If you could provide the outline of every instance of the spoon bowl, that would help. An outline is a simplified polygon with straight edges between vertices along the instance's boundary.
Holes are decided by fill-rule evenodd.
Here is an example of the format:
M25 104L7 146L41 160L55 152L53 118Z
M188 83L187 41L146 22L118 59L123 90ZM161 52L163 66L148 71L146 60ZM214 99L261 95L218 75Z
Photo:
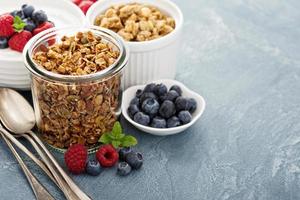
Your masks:
M12 132L16 133L17 134L22 134L32 129L35 125L35 117L34 112L31 106L26 100L24 97L23 97L17 92L11 89L4 88L0 88L0 119L5 127Z

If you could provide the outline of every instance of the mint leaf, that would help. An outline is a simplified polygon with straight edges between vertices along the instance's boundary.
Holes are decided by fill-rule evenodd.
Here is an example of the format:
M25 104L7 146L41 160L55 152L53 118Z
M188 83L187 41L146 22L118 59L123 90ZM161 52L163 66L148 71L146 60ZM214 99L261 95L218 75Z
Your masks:
M14 21L13 26L15 31L17 32L21 32L26 25L26 23L22 21L22 20L19 16L15 16L14 19Z
M122 147L127 147L134 146L138 143L137 142L136 138L130 135L126 135L126 137L125 135L121 141L122 143Z
M118 148L121 144L121 142L117 140L113 140L112 143L112 144L114 148Z
M120 122L116 121L114 125L111 133L111 137L115 139L119 139L120 137L119 135L123 134L122 133L122 128Z
M99 142L100 142L104 144L110 144L112 140L111 139L109 136L111 134L105 133L100 137Z

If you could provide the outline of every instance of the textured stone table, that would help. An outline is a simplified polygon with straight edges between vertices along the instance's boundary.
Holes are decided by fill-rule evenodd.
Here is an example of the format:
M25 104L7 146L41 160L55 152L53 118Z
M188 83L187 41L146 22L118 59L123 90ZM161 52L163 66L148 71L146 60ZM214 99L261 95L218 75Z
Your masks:
M75 182L94 199L135 200L169 200L200 200L224 199L239 200L246 199L273 200L300 199L300 40L300 0L228 0L224 1L214 0L176 0L185 15L184 39L179 58L177 79L204 96L207 102L207 108L203 116L193 127L181 134L168 137L156 137L138 131L123 119L121 120L126 132L135 135L139 141L138 148L143 152L146 160L142 169L125 178L121 178L115 175L116 169L108 169L97 178L84 175L74 177ZM0 146L0 200L27 200L35 198L17 163L1 139ZM32 170L45 184L57 199L63 199L62 194L27 157L26 162ZM54 154L63 165L62 154Z

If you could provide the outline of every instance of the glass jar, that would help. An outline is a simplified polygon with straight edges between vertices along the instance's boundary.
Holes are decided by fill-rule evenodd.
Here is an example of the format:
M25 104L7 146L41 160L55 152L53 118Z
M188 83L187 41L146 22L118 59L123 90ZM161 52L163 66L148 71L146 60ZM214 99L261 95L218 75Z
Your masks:
M48 144L59 150L66 150L71 144L83 144L88 147L91 151L99 146L98 140L103 133L110 131L121 112L121 106L123 86L123 70L127 63L128 59L128 51L123 41L118 35L111 31L92 26L84 28L76 28L50 29L36 36L27 44L23 53L25 65L30 72L32 83L32 92L37 126L42 139ZM102 37L102 41L109 43L119 52L119 56L115 62L110 66L103 70L92 74L84 75L63 75L51 72L38 65L32 58L35 53L41 51L50 44L60 40L64 36L74 36L78 32L86 32L91 31L94 35Z

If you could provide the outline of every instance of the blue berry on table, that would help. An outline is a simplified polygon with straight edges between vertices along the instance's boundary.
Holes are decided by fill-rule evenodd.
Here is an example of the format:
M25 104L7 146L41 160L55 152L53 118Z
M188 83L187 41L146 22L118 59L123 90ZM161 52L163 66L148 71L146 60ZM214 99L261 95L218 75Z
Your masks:
M126 162L120 162L119 164L118 162L117 174L121 176L125 176L129 174L130 174L130 173L132 169L130 165Z
M154 90L156 86L156 84L154 83L149 83L151 84L147 84L144 89L144 92L154 92Z
M134 116L133 120L138 123L142 125L146 125L145 126L149 125L150 121L150 119L149 115L147 115L142 112L137 112Z
M179 111L184 110L188 110L189 108L189 104L190 106L189 101L189 99L187 98L182 97L178 97L175 102L176 110Z
M150 98L157 99L157 96L152 92L147 92L143 93L140 99L140 103L142 104L146 99Z
M177 127L181 125L181 123L178 117L174 116L173 116L167 120L167 127L170 128Z
M171 90L168 92L164 95L163 95L161 100L163 101L167 100L174 101L180 96L175 90Z
M140 110L138 106L139 105L133 104L131 104L128 108L128 113L131 118L133 118L136 113L139 112L140 112Z
M132 152L132 148L130 147L125 147L119 150L119 159L123 161L125 160L127 155L131 152Z
M33 22L34 21L28 18L27 18L23 20L26 24L26 27L25 25L24 30L26 30L30 32L32 32L36 27L35 23Z
M159 113L162 117L167 118L168 118L175 114L176 112L175 105L172 101L166 100L161 104L160 110L159 108Z
M195 99L194 98L190 98L188 99L189 105L189 109L190 113L193 113L197 108L197 103Z
M143 90L139 89L136 91L136 97L139 98L142 96L143 92Z
M34 7L30 5L26 4L25 4L23 5L22 6L22 10L26 18L27 17L31 17L33 12L34 12Z
M166 86L166 84L165 86L162 82L161 84L157 84L154 89L154 93L158 96L161 96L166 94L168 90Z
M8 38L4 37L0 37L0 49L3 49L8 48Z
M95 176L99 175L102 171L102 169L99 162L96 160L89 160L87 163L86 168L86 172L90 175Z
M32 18L35 22L36 24L40 24L47 21L48 19L47 15L46 14L43 10L36 10L38 11L34 11L32 14Z
M139 105L140 101L140 99L136 97L132 99L130 103L130 105L136 104L134 105Z
M143 102L141 107L144 112L148 114L153 115L157 114L160 106L157 100L156 100L152 98L149 98L144 101Z
M174 90L181 96L182 95L182 91L180 87L177 85L173 85L172 87L171 85L170 91L173 90Z
M190 111L180 111L178 115L179 120L183 123L181 124L186 124L190 122L192 119L192 117L190 113L188 112Z
M136 152L133 152L129 153L126 157L126 162L134 169L138 169L142 166L143 162L143 157L141 153Z
M153 118L151 123L150 126L154 128L166 128L167 124L166 120L164 118L157 116Z

